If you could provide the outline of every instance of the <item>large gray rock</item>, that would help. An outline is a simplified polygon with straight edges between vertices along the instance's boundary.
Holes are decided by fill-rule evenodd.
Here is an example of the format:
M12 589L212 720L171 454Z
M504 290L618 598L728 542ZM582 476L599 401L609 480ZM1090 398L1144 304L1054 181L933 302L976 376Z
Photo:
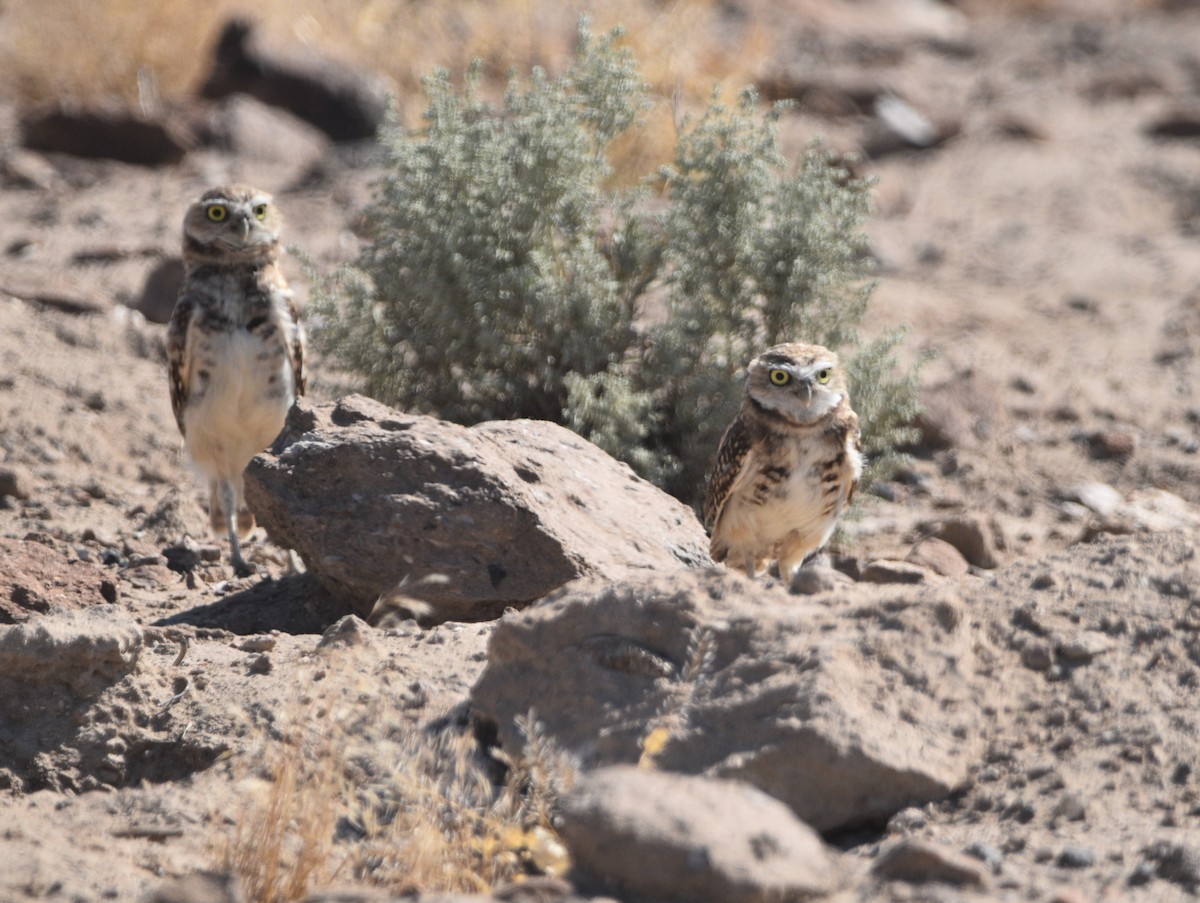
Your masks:
M767 903L771 901L802 901L824 896L836 889L842 875L834 854L823 844L819 836L780 802L742 782L680 775L632 766L612 766L583 776L564 801L562 831L574 864L589 882L639 897L693 903Z
M945 588L841 588L837 593L800 598L711 568L618 584L592 579L572 584L535 607L503 617L491 637L487 666L470 695L477 717L494 724L502 747L519 756L523 741L513 719L533 709L548 736L591 766L649 760L666 770L742 779L787 803L800 818L821 831L882 822L901 808L940 799L967 781L968 767L982 749L982 729L977 712L983 690L974 677L974 654L961 603Z
M363 616L369 616L382 596L432 620L479 620L497 616L506 607L524 605L581 576L592 573L611 581L638 572L682 571L687 566L707 563L707 537L691 510L569 430L546 422L523 420L486 423L469 428L422 416L403 414L359 395L317 407L297 405L273 451L256 457L246 473L246 499L274 541L296 550L321 584Z

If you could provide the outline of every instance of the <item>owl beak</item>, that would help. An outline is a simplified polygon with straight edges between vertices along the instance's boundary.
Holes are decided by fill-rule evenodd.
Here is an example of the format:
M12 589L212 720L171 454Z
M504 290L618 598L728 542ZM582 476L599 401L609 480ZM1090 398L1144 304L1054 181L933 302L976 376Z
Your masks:
M243 241L248 237L250 229L250 222L247 216L242 215L237 217L237 228L240 236Z
M806 397L806 401L811 401L814 393L814 382L810 379L800 380L800 386L803 390Z

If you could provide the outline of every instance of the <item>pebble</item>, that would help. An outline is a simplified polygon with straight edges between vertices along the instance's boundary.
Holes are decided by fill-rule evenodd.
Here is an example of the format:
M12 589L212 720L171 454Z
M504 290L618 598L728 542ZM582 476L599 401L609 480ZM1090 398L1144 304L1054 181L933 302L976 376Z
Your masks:
M996 874L1000 871L1003 861L1003 855L997 848L981 841L975 841L963 851L968 855L978 859L984 863Z
M932 881L959 886L981 886L986 883L986 876L975 859L928 841L905 839L897 842L883 852L870 869L875 875L888 880L918 883Z
M876 584L914 584L926 582L930 572L920 565L907 562L887 559L878 559L871 562L864 567L860 577L860 582Z
M1081 869L1091 867L1095 862L1096 857L1094 852L1088 848L1068 847L1063 849L1057 858L1057 864L1062 867L1067 868Z
M1087 807L1086 802L1080 795L1073 793L1068 793L1063 795L1055 805L1051 816L1069 821L1085 821L1087 816Z
M1049 643L1038 641L1027 644L1021 651L1021 660L1023 665L1031 670L1042 672L1048 671L1054 663L1054 656L1053 651Z
M30 498L33 491L32 478L28 472L22 468L3 465L0 469L0 497L5 496L21 500Z

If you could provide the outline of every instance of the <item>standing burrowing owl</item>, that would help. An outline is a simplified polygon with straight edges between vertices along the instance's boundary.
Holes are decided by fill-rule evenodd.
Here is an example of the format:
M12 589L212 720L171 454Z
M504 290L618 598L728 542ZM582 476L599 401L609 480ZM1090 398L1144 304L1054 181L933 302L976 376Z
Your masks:
M722 439L704 505L705 522L712 525L711 554L715 561L729 561L753 576L770 561L777 558L781 579L788 580L807 557L826 545L841 512L851 503L862 468L861 441L857 415L850 407L846 380L836 354L819 345L781 344L762 353L751 362L741 409Z
M278 267L280 219L269 195L244 185L210 189L186 210L183 228L184 281L167 333L171 401L187 455L209 485L210 522L215 531L229 534L232 566L240 577L254 572L241 555L239 537L249 537L255 521L243 498L243 472L250 459L275 439L296 396L304 393L304 340L290 290Z

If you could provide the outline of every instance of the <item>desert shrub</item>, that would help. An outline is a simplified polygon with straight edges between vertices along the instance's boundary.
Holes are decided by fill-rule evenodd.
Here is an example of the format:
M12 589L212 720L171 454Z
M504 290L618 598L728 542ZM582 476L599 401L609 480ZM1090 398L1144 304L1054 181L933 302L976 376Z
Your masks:
M897 332L863 343L858 332L872 289L862 225L870 208L869 182L854 177L831 155L813 147L794 171L780 152L777 108L762 116L751 91L728 107L716 95L702 116L680 122L676 159L633 189L611 187L608 153L635 129L648 98L634 61L613 32L597 40L583 28L571 67L554 79L536 68L527 79L513 78L499 109L479 98L477 69L469 70L459 91L444 70L428 78L425 129L411 132L394 123L386 132L390 171L368 213L374 237L355 264L316 292L324 346L362 379L364 390L385 402L463 422L516 417L544 418L568 425L690 503L698 500L722 430L739 404L746 364L759 351L780 341L810 341L852 351L848 363L874 476L881 475L916 408L915 375L896 368Z

